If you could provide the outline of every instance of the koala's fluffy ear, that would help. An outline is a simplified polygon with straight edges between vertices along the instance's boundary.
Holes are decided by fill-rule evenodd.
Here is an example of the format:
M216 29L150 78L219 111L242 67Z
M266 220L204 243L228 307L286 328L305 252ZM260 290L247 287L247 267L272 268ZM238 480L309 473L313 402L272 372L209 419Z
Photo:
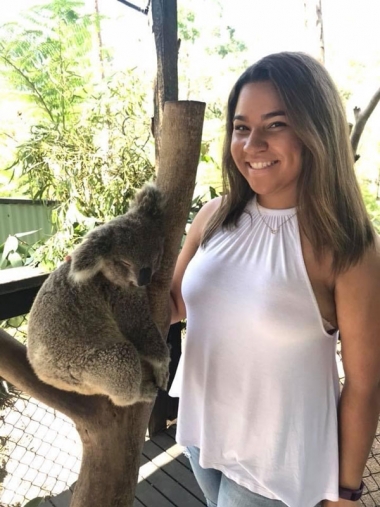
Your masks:
M162 193L155 184L148 183L139 191L135 198L131 211L145 214L146 216L159 219L163 217L164 202L164 198Z
M106 226L100 226L100 227L91 232L85 239L74 251L71 255L70 276L75 282L84 282L95 276L102 269L104 262L104 257L111 251L112 245L112 229Z

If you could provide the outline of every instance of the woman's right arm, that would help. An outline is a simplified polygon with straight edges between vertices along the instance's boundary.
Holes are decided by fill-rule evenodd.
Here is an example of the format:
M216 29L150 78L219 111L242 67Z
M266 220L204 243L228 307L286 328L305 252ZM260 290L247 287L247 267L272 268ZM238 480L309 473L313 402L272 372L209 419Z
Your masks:
M186 269L190 261L195 254L201 242L202 235L209 220L214 213L218 208L222 199L220 197L210 201L203 206L196 216L188 232L182 249L178 257L171 285L171 324L176 323L186 317L186 310L181 291L182 280Z

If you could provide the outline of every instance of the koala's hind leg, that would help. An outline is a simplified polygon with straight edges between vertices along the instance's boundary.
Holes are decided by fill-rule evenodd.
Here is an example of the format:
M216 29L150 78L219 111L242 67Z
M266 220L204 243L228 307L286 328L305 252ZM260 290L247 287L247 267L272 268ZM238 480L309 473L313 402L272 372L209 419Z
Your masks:
M139 401L143 401L141 391L142 374L140 360L136 348L129 342L119 342L103 348L95 349L87 355L84 367L81 373L81 377L84 382L92 392L106 395L112 400L115 405L124 406L130 405Z

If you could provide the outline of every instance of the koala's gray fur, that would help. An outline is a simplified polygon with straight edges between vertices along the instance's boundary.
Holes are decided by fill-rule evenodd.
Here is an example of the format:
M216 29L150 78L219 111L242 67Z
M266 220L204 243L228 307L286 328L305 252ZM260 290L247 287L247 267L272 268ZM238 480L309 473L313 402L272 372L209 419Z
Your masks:
M31 311L28 330L28 358L36 374L41 380L58 388L89 395L96 394L108 395L115 405L125 406L140 401L151 401L157 393L157 387L165 389L167 385L169 357L168 347L151 317L145 287L159 266L163 250L163 197L155 185L146 185L137 196L135 203L127 213L114 219L90 232L72 254L71 261L64 264L52 273L39 291ZM144 360L152 366L154 379L149 377Z

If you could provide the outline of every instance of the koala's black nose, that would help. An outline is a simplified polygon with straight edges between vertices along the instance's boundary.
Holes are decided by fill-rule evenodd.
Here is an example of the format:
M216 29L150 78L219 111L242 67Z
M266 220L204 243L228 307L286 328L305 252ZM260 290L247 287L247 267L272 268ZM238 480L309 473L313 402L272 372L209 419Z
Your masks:
M151 281L152 273L152 269L149 267L144 268L140 269L138 279L138 286L143 286L148 285Z

